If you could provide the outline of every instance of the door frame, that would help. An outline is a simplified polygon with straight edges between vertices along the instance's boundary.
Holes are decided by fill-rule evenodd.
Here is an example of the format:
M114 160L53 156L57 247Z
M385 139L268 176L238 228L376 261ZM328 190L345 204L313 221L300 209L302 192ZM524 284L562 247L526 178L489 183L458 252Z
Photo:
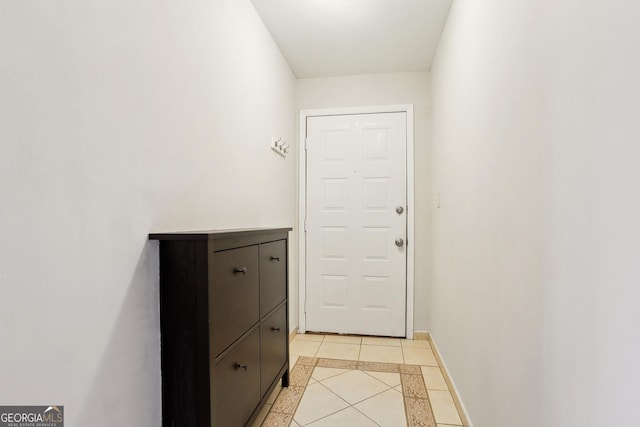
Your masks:
M414 189L414 127L413 104L339 108L317 109L306 109L300 111L299 138L298 183L299 187L298 208L298 298L298 332L306 333L306 232L305 228L306 212L306 153L305 142L307 130L307 118L311 117L324 116L406 112L406 158L407 202L406 211L407 215L406 260L406 320L405 331L407 339L413 339L414 327L414 242L414 217L415 204Z

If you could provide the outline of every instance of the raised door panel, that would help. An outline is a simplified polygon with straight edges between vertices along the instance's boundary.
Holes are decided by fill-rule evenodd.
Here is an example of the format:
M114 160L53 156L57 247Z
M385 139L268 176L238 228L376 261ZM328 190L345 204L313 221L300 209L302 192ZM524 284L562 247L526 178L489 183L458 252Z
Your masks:
M259 320L259 287L258 244L247 247L211 253L210 258L210 282L209 303L211 323L210 334L210 347L214 357L218 355Z
M271 242L260 245L260 310L261 316L265 315L274 308L286 298L286 287L287 249L286 240L278 240L280 241Z
M286 354L287 345L286 304L283 305L270 316L262 322L260 329L261 339L261 358L262 362L261 383L261 396L265 394L286 362L287 355Z
M213 409L212 420L212 426L229 427L244 426L251 416L261 399L260 388L260 343L259 330L255 329L251 334L234 348L220 361L216 365L212 375L213 390L211 405ZM211 363L214 364L212 355Z

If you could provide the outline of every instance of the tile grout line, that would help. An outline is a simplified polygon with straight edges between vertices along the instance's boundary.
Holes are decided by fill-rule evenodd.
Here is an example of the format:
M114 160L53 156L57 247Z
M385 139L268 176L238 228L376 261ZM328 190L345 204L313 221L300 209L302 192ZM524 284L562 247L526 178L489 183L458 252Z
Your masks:
M349 360L341 360L300 356L296 362L292 376L296 379L292 382L299 385L292 388L302 389L291 392L287 391L278 395L262 425L266 427L270 425L289 426L294 422L294 416L310 380L316 367L331 367L362 371L398 373L400 377L401 392L407 426L425 426L424 421L431 422L425 427L437 427L420 365L412 365L382 362L364 362ZM357 411L369 419L371 419L319 381L322 386ZM390 386L374 377L372 377L389 388L375 395L377 395L396 388L394 386ZM278 408L289 404L287 411L273 412L274 408ZM293 400L281 404L279 400L287 400L289 394L293 394ZM414 377L414 381L413 397L411 384L407 383L408 379ZM300 372L307 376L304 382L299 380ZM322 419L348 408L344 408L320 418ZM374 396L370 397L355 404L360 403ZM424 398L419 396L424 393ZM298 395L295 391L301 391ZM303 367L298 368L298 364Z
M319 343L318 347L314 353L313 357L317 357L317 353L318 353L321 347L324 342L324 336L323 336L321 341L319 341Z
M360 370L364 373L368 375L372 378L377 380L384 384L384 385L389 387L392 389L398 386L391 386L383 381L382 381L379 379L370 374L370 372L375 372L377 371L364 370ZM399 385L401 385L400 383Z
M378 423L372 419L366 414L354 406L379 395L385 393L390 390L394 390L394 386L390 386L382 381L372 376L367 372L378 372L376 371L367 371L363 369L360 369L360 364L358 363L355 370L357 370L365 374L384 385L387 389L361 400L353 404L351 404L345 400L340 396L334 392L328 387L323 384L322 385L330 391L348 404L353 409L360 413L379 427L383 427ZM348 408L344 408L338 411L321 418L322 419L335 414ZM398 374L401 378L401 375L398 371ZM404 397L402 392L399 393ZM405 413L405 419L406 417L406 411ZM316 420L312 422L319 421Z
M364 413L354 406L352 404L351 408L358 412L366 418L370 420L372 422L379 427L384 427L382 426L374 420L370 418L367 414Z
M376 393L372 395L353 404L350 404L352 407L365 401L384 393L394 388L392 387L387 386L389 385L383 383L385 386L389 387L389 388L380 392ZM360 371L363 372L365 371Z
M291 371L290 386L282 389L270 409L261 426L267 426L271 425L278 426L284 426L288 427L294 422L293 418L303 396L313 372L319 359L312 357L300 356L297 360ZM276 405L286 405L287 402L280 404L280 400L284 400L288 394L293 394L293 400L288 402L289 406L282 409L287 409L279 412L273 410L280 407ZM297 377L299 372L309 368L305 381L301 381L302 385L295 386L291 383L297 383L298 379ZM301 392L295 395L296 390ZM281 420L277 420L278 416L280 416ZM302 368L303 365L307 368Z
M317 383L322 386L331 393L347 404L347 407L343 408L331 413L314 420L304 425L308 425L316 422L338 413L350 407L352 407L352 405L336 393L320 382Z
M348 372L340 372L322 379L323 380L320 380L313 378L313 372L311 378L312 379L313 379L317 382L321 382L331 378L334 378L344 374ZM330 369L341 369L339 368L327 368ZM324 368L322 367L321 367L319 368ZM349 371L347 370L346 370L344 371ZM315 372L315 367L314 370Z

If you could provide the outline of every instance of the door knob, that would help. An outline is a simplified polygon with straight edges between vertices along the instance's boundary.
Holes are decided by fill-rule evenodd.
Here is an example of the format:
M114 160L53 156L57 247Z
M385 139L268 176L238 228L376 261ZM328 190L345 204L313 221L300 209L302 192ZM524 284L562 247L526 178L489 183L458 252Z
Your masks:
M397 206L395 210L398 215L399 213L399 215L403 213L404 211L404 210L403 206Z
M398 247L402 247L404 244L404 240L401 238L397 238L395 241L395 245Z

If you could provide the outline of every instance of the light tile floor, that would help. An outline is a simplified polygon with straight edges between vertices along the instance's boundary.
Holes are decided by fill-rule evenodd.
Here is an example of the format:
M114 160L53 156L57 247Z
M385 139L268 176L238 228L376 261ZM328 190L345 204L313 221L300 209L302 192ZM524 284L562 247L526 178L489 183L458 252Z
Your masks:
M324 367L315 367L291 423L291 427L344 426L398 427L407 425L400 374ZM290 350L292 368L300 356L333 359L419 365L425 383L430 404L438 427L462 426L462 422L449 389L428 341L387 338L307 334L299 334L292 340ZM253 427L260 427L280 391L277 386Z

